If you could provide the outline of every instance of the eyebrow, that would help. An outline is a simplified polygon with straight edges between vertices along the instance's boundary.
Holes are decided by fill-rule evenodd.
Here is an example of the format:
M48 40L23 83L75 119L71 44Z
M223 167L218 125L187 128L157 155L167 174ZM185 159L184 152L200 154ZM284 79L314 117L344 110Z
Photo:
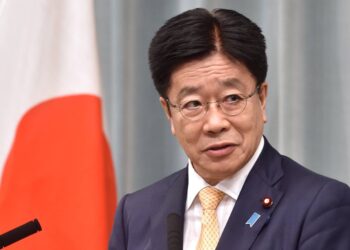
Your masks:
M202 87L200 86L186 86L180 90L177 96L177 102L186 96L196 93L198 93ZM226 79L218 81L219 84L225 86L223 87L228 87L232 88L233 87L242 90L242 84L238 79L234 78L226 78Z
M238 79L234 78L229 78L225 79L221 81L219 81L219 83L226 87L231 87L231 88L233 87L238 89L242 89L242 84Z
M182 88L177 96L177 101L181 100L184 97L188 95L190 95L194 93L196 93L203 87L197 86L189 86Z

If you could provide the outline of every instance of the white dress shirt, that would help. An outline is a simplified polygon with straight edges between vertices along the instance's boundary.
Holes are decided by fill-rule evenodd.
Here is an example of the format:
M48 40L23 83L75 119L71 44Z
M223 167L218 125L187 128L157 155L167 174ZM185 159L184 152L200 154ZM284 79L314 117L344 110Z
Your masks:
M199 191L205 187L210 185L200 176L197 173L194 169L190 160L189 159L188 170L188 185L184 226L184 236L183 249L190 250L195 250L200 236L201 228L201 224L202 208L199 201L198 196ZM224 197L217 208L217 215L220 235L220 237L224 229L245 181L248 175L260 154L264 145L264 139L262 137L255 153L245 166L239 170L236 174L218 183L215 187L225 193Z

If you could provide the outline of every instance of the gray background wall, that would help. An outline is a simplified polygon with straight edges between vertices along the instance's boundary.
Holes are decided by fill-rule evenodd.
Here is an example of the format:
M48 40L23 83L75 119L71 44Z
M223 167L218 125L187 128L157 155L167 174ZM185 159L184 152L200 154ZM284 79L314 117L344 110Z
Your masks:
M181 12L194 7L217 8L229 8L241 12L257 23L262 29L267 41L269 65L268 81L270 85L268 101L268 122L265 129L265 134L273 145L279 150L309 168L322 174L350 183L350 99L348 95L350 91L350 14L350 1L344 0L223 0L209 1L169 0L131 0L125 1L95 0L98 38L103 79L105 118L106 129L112 148L117 175L119 198L125 193L137 190L183 167L187 160L171 133L158 101L158 96L153 86L148 67L147 52L150 41L157 29L169 18Z

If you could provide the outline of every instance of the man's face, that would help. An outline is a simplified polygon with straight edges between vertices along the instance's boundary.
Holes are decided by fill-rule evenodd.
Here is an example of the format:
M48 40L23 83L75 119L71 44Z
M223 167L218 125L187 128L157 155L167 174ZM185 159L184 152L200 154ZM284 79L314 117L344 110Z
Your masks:
M266 112L265 108L267 92L267 84L263 83L258 93L247 99L246 107L240 114L233 116L225 115L217 104L210 104L206 113L201 119L193 121L184 117L176 108L170 108L170 114L165 99L161 97L160 99L162 106L168 117L173 135L177 138L193 165L197 173L210 184L214 185L220 181L234 174L246 164L252 156L257 148L263 133L263 126L266 121ZM254 92L256 85L255 79L244 65L238 62L233 62L220 53L215 53L201 60L192 61L181 66L171 74L171 85L168 91L168 97L170 102L177 105L192 101L204 103L217 101L234 94L246 96Z

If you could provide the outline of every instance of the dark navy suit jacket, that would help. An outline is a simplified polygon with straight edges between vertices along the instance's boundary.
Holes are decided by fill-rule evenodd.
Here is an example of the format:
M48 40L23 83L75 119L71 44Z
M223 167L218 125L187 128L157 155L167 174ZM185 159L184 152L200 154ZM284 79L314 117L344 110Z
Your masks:
M311 172L290 159L281 155L265 140L265 145L261 154L247 178L217 246L217 250L246 250L250 249L261 250L350 250L350 190L347 185ZM183 217L185 209L188 179L186 168L152 185L137 192L124 196L120 202L117 211L109 246L109 250L167 250L167 218L169 214L175 213ZM253 213L257 213L261 216L252 227L246 223ZM264 208L261 201L265 197L272 197L273 203L270 208Z

